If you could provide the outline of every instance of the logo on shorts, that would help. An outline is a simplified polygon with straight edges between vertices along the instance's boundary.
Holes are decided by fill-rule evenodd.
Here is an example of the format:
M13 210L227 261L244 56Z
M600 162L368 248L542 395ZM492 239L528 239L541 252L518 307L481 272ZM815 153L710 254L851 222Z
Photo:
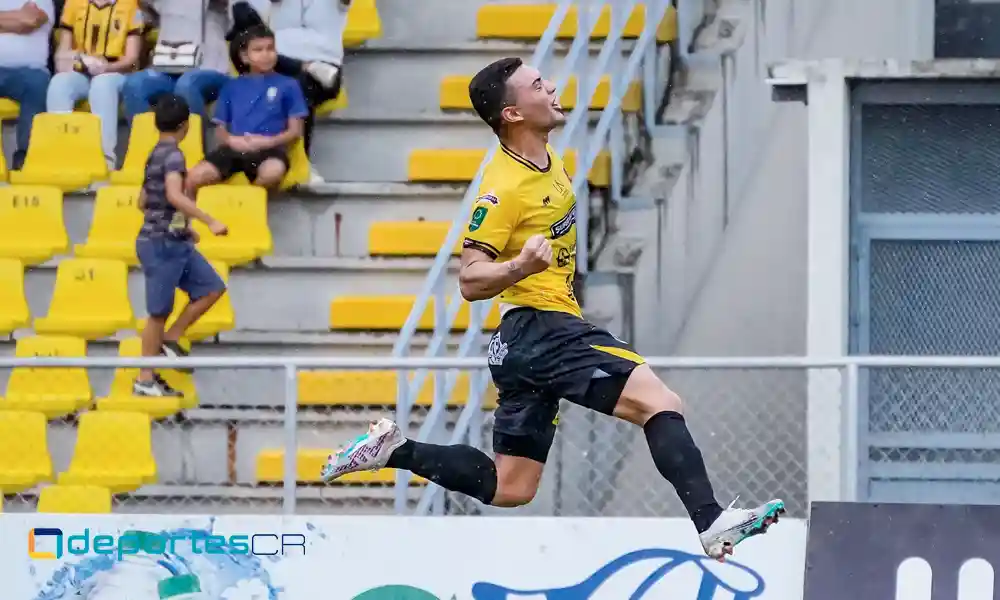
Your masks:
M501 341L499 334L492 337L488 348L488 364L497 366L502 365L505 358L508 353L508 345Z
M480 228L487 214L488 210L487 206L477 206L472 214L468 229L469 232L475 232Z

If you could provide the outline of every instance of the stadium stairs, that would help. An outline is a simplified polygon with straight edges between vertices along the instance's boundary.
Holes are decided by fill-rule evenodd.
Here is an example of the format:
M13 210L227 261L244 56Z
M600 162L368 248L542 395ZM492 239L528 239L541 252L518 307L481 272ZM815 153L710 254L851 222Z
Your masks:
M213 213L229 224L238 242L206 252L229 274L229 299L212 310L198 332L194 350L199 355L387 356L478 163L494 139L467 107L467 78L486 63L509 54L529 58L552 8L467 0L428 0L416 11L407 0L356 0L348 27L344 93L317 123L311 158L328 183L281 192L266 200L251 188L231 186L199 197L199 202L216 202ZM107 489L116 495L115 512L278 512L281 503L283 377L280 371L203 369L191 377L168 370L167 379L189 393L183 401L136 401L128 396L133 372L90 371L0 373L0 407L0 429L0 480L8 511L35 510L40 488L48 510L107 510ZM22 276L27 307L32 323L19 305L20 269L0 259L0 327L15 330L0 343L1 355L135 355L144 307L141 273L132 267L126 276L122 263L80 262L81 257L128 252L135 221L134 186L89 192L0 188L1 201L16 204L19 198L50 207L19 233L22 242L46 240ZM364 429L368 421L393 412L397 382L391 373L310 373L299 378L299 511L391 512L391 472L364 474L337 486L322 486L315 480L327 453ZM52 175L65 168L66 146L48 158ZM603 159L589 174L595 187L608 185ZM117 236L119 246L92 244L95 238ZM460 385L451 403L461 406L467 386ZM4 139L9 159L13 130L6 124ZM630 94L625 109L636 111L639 94ZM665 22L661 41L671 38L674 26ZM87 343L58 336L68 333L89 338ZM417 335L414 346L426 345L427 333ZM420 402L429 402L432 390L424 389ZM413 481L414 500L423 482ZM138 410L149 417L124 418ZM75 315L90 310L99 318ZM420 329L434 326L428 317Z

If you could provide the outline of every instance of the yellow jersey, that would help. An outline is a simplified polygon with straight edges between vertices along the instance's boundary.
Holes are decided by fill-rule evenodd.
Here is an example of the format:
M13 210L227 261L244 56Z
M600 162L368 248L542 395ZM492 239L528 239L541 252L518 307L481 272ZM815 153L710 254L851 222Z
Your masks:
M548 145L549 167L542 169L502 145L486 167L465 235L464 247L477 249L499 261L508 261L518 256L526 241L534 235L543 234L550 241L553 251L553 262L547 270L528 277L502 292L498 298L501 303L567 313L580 317L581 311L573 291L575 272L577 236L576 226L576 202L570 178L561 159Z
M125 52L127 39L131 35L140 35L142 28L142 17L137 0L117 0L102 7L91 0L67 0L59 26L71 32L73 36L72 50L92 56L101 56L111 61L121 58Z

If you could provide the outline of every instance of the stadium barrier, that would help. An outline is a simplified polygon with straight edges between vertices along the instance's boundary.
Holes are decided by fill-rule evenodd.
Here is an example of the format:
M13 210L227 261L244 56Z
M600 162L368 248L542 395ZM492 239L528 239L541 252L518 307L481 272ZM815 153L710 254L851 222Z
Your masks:
M690 522L685 519L613 519L455 518L203 516L129 515L100 516L3 514L0 518L0 557L5 558L5 590L11 599L63 599L83 589L88 600L120 600L127 598L186 600L313 600L319 597L341 600L605 600L668 598L672 600L801 600L807 529L803 520L787 519L775 526L768 535L744 542L737 559L721 564L704 556Z

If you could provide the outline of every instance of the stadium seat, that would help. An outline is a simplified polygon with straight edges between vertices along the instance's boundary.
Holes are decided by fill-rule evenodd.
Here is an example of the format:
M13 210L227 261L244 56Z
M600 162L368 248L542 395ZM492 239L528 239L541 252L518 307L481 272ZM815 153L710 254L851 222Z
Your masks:
M134 117L128 140L127 151L121 169L110 173L110 182L115 185L142 185L146 161L151 151L159 140L159 133L155 125L153 112L145 112ZM188 133L179 145L185 157L189 170L204 158L203 131L200 115L193 113L190 117Z
M333 99L325 101L316 108L316 113L317 117L324 117L336 111L346 109L349 103L346 86L342 84L342 86L337 97Z
M319 370L315 371L300 371L298 377L298 404L309 406L332 406L345 407L349 406L378 407L395 406L397 399L397 390L398 380L397 373L392 371L354 371ZM469 373L463 372L459 374L448 404L452 406L463 406L467 403L469 394ZM429 406L433 404L434 396L434 376L430 373L416 400L416 406ZM496 391L492 384L488 388L483 404L484 408L495 408Z
M143 213L138 209L139 186L109 186L98 189L94 205L93 216L86 242L75 246L74 253L77 257L121 260L132 266L138 264L135 248L136 238L143 222Z
M10 171L9 178L12 184L32 184L56 186L65 191L78 190L108 178L108 166L101 146L100 119L91 113L76 112L67 114L41 113L34 118L29 146L23 168L19 171Z
M477 36L481 38L490 38L528 40L537 40L542 37L557 9L557 3L512 4L502 3L492 3L481 6L477 14ZM674 41L677 34L676 9L670 5L656 32L658 42L663 43ZM624 38L636 38L640 36L645 25L645 6L636 4L626 23L623 33ZM557 37L563 39L575 37L578 29L578 6L573 4L560 26ZM602 39L607 37L610 31L611 17L610 6L604 6L591 32L591 39Z
M45 415L37 412L17 411L0 411L0 491L0 495L17 493L31 488L40 483L52 481L53 471L47 443L47 424Z
M288 152L289 164L289 168L279 188L285 190L308 183L310 176L310 166L309 159L306 153L304 143L304 139L300 138L293 143ZM229 185L242 186L247 186L251 183L243 173L238 173L225 183Z
M0 183L6 183L8 178L8 173L5 156L4 155L2 140L0 140ZM0 125L2 125L2 121L0 121Z
M19 114L19 106L17 102L7 98L0 98L0 121L16 119Z
M79 485L62 485L56 484L43 487L39 495L37 510L40 513L73 514L106 514L111 512L112 502L111 492L106 487Z
M128 268L124 261L100 259L73 258L63 260L58 266L54 291L47 316L35 319L34 328L38 333L74 335L88 339L95 339L112 335L120 330L134 328L134 319L128 293Z
M13 259L0 259L0 335L9 335L15 330L29 325L31 319L29 309L25 295L24 276L24 268L22 263Z
M18 367L13 369L7 384L6 395L0 402L0 411L9 410L39 412L50 418L58 418L85 408L91 403L92 395L87 370L82 368L40 368ZM34 336L17 340L15 354L18 358L41 357L86 357L86 342L79 338L60 336Z
M408 163L408 179L412 182L469 182L473 180L487 152L485 149L419 149L411 152ZM610 184L610 155L606 151L600 153L590 171L588 179L593 186L606 187ZM572 175L576 172L576 153L571 150L563 156L567 171Z
M410 222L374 222L369 229L369 254L373 256L436 256L443 243L452 224L451 222L426 221L414 221ZM460 235L452 254L460 255L462 247L463 237Z
M152 451L150 418L147 414L135 412L92 411L80 415L76 443L69 468L58 476L58 483L69 485L91 485L105 487L115 494L131 492L142 486L156 481L156 466Z
M195 407L197 403L194 379L192 374L170 369L161 369L157 371L172 387L185 395L181 398L159 398L137 397L132 394L133 384L139 369L129 368L120 368L115 370L114 377L107 397L99 398L96 402L97 409L124 412L140 412L148 414L154 419L161 419L175 414L179 411ZM120 341L118 356L123 357L141 357L141 338L135 337Z
M336 298L331 302L331 329L360 331L369 330L398 330L402 327L414 304L416 297L405 295L386 295L382 296L347 296ZM434 326L434 303L433 298L428 303L427 307L418 325L418 330L432 330ZM467 329L469 321L469 304L463 302L452 328L454 331ZM494 304L487 316L484 325L484 330L493 330L499 323L499 314L498 305Z
M468 87L472 76L448 76L441 80L440 89L440 108L444 110L472 110L471 101L469 97ZM589 108L593 110L602 110L606 108L610 100L611 86L611 78L608 74L600 79L597 89L591 99ZM627 112L637 112L641 107L642 99L641 86L640 82L634 82L629 88L622 102L622 111ZM575 109L578 93L578 80L573 76L562 91L560 102L565 109Z
M0 258L15 258L27 264L38 264L69 250L69 238L65 229L63 210L63 193L59 188L48 186L13 186L0 187Z
M350 6L343 36L343 44L345 48L357 47L366 41L381 37L381 22L375 0L354 0Z
M321 483L321 471L333 449L297 449L296 480L301 483ZM284 466L284 449L263 449L257 457L256 478L259 483L276 484L283 482ZM379 485L390 485L395 483L395 471L391 469L381 469L377 471L364 471L347 475L336 480L333 485L356 484ZM411 480L411 485L426 485L427 480L414 476Z
M213 236L205 225L199 221L193 222L193 227L201 237L198 247L207 259L231 265L246 264L272 252L273 246L272 237L267 218L267 191L253 186L217 185L200 188L197 201L202 209L228 226L229 232L227 236Z
M222 331L229 331L235 328L235 317L230 296L228 292L206 313L188 329L184 336L187 340L196 341L215 336ZM171 326L188 302L188 297L181 290L176 290L175 295L174 308L166 323L167 329ZM211 265L228 285L229 279L229 268L225 263L210 261ZM145 328L145 318L137 322L136 330L141 331Z

